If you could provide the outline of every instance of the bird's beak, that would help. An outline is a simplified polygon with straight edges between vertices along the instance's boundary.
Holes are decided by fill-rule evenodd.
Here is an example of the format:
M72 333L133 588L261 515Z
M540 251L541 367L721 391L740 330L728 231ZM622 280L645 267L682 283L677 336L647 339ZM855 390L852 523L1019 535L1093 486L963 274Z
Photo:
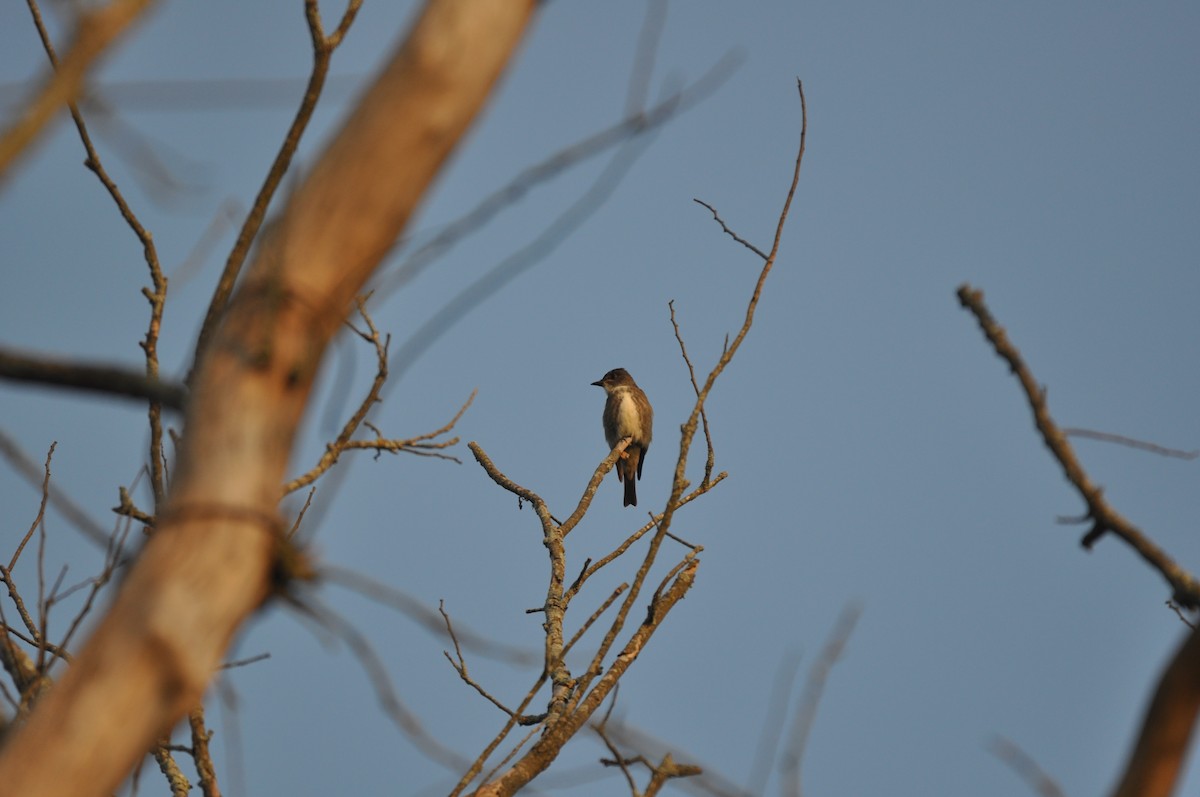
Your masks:
M602 380L598 381L596 381L591 383L592 385L597 386L603 387Z

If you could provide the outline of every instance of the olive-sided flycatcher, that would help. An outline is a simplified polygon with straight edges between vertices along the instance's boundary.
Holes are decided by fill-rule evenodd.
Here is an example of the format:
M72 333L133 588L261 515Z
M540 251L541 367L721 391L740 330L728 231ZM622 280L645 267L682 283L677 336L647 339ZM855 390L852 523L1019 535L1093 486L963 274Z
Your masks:
M624 482L624 506L637 505L635 478L640 479L645 456L652 438L653 410L645 394L625 369L619 368L608 371L601 380L591 383L603 388L608 396L602 418L606 440L611 449L626 437L633 438L615 467L619 481Z

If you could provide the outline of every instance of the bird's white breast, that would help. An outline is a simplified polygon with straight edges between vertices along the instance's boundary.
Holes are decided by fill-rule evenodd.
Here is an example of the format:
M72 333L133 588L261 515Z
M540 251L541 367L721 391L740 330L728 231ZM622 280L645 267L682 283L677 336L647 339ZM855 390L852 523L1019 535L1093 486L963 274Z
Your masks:
M628 388L618 388L619 403L616 415L617 416L618 438L629 436L637 438L643 437L642 430L642 420L636 404Z

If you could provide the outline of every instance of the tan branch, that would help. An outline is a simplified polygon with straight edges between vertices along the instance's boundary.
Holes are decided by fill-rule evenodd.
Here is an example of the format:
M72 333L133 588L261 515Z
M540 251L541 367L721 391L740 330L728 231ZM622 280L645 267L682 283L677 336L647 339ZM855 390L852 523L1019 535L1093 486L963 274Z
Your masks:
M985 303L983 293L964 284L956 291L961 305L973 314L986 338L996 352L1007 364L1021 386L1034 416L1034 423L1046 446L1062 468L1066 477L1084 500L1092 527L1082 540L1084 547L1089 548L1105 533L1112 532L1123 540L1164 577L1172 589L1174 599L1188 608L1200 608L1200 582L1180 566L1140 530L1108 503L1101 488L1093 483L1079 461L1072 446L1049 412L1045 389L1038 384L1016 346L1010 341L1004 328L997 323Z
M1172 794L1186 759L1200 707L1200 632L1191 631L1172 659L1161 678L1145 717L1137 740L1120 782L1112 793L1113 797L1168 797Z
M158 528L127 575L109 611L74 662L21 729L9 735L0 754L0 780L8 791L30 797L55 794L100 795L114 791L147 748L197 703L240 624L268 598L283 530L276 507L296 431L328 342L343 321L353 299L395 241L430 184L483 105L523 33L536 5L530 0L430 0L411 31L300 184L257 253L194 374L184 437Z
M152 236L141 223L112 178L104 167L92 142L88 128L72 96L67 102L70 113L86 155L85 166L94 173L114 202L123 219L133 232L141 245L151 278L151 286L141 291L152 308L147 331L140 344L146 360L145 380L152 385L159 380L158 342L167 293L168 281L163 272ZM161 412L163 404L180 409L185 397L181 389L175 388L162 396L145 395L151 401L147 411L150 433L148 457L151 485L155 498L156 509L163 503L166 489ZM48 58L58 74L63 73L63 64L59 60L41 17L36 0L28 0L34 20Z
M15 121L0 136L0 185L16 159L37 137L53 116L66 104L74 101L80 94L88 71L94 63L137 18L143 14L151 4L150 0L114 0L106 5L84 12L80 16L66 55L44 79L36 95L16 117ZM35 4L31 4L36 21L38 17Z
M317 0L305 0L305 13L313 48L314 62L301 103L241 228L216 286L199 333L193 354L193 367L199 362L226 307L251 246L263 225L268 207L287 171L323 91L333 53L341 43L361 6L362 0L350 0L333 35L325 36Z

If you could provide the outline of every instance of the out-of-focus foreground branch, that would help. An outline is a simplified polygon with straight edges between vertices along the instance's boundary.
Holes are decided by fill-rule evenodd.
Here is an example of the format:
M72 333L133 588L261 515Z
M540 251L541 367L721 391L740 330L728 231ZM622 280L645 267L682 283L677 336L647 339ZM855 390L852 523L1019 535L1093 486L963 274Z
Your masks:
M294 436L327 343L344 319L354 297L393 244L434 177L488 97L532 16L533 0L430 0L409 34L315 164L263 242L194 377L174 479L155 532L96 631L62 678L38 704L26 725L9 736L0 756L0 780L6 792L23 796L111 794L152 743L198 702L238 626L269 597L283 532L276 507Z
M89 69L104 52L151 4L151 0L114 0L108 4L81 14L68 50L55 69L46 76L40 89L14 121L0 136L0 185L4 181L10 166L35 140L55 113L78 96Z
M1113 797L1169 797L1173 791L1186 759L1200 706L1200 632L1192 631L1176 653L1161 677L1121 780L1113 792Z

